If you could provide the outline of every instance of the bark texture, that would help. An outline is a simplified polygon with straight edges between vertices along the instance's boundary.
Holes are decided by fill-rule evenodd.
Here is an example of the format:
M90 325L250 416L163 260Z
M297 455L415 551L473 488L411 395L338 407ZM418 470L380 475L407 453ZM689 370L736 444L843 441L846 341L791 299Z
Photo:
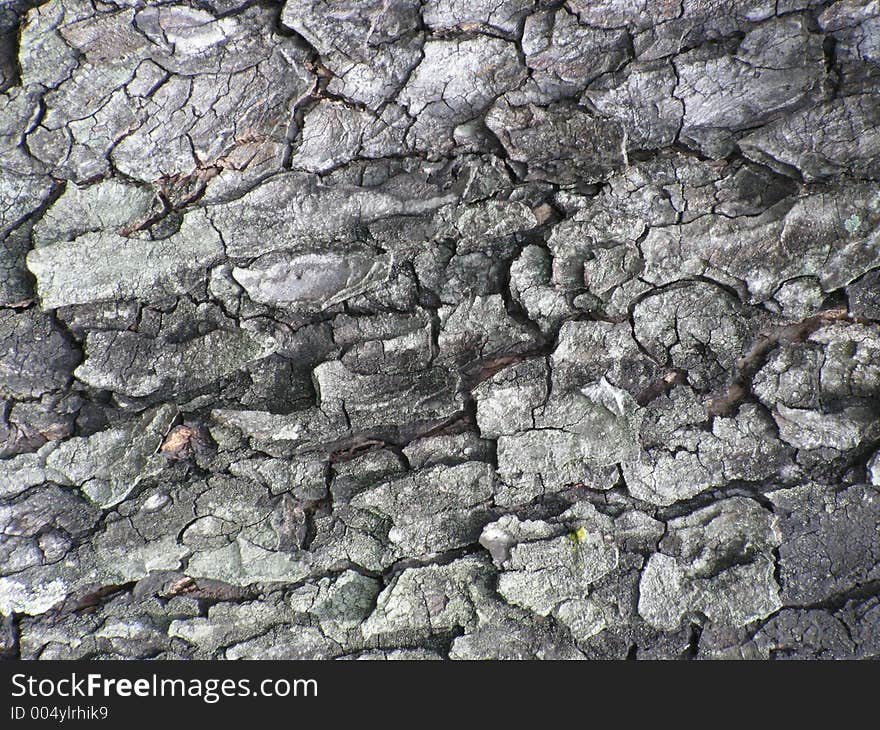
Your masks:
M11 0L0 7L0 656L29 658L848 658L880 656L880 6L864 0L331 0L245 1Z

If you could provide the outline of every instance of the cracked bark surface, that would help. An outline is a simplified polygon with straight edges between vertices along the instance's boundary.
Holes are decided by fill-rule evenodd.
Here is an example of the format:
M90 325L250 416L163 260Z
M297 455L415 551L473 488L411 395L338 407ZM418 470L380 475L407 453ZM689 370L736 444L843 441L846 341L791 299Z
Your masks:
M880 650L880 9L876 0L637 1L439 0L137 1L15 0L0 8L0 651L6 658L507 658L879 658Z

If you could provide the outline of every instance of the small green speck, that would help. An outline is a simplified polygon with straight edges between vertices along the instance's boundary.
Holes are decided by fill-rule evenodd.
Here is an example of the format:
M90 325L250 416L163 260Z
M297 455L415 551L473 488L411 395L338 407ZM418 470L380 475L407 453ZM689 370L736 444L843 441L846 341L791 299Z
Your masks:
M861 220L858 215L853 214L848 218L844 222L844 226L849 233L851 235L855 234L861 226Z
M569 538L574 545L576 545L585 541L587 537L587 532L584 527L580 527L570 533L569 534Z

